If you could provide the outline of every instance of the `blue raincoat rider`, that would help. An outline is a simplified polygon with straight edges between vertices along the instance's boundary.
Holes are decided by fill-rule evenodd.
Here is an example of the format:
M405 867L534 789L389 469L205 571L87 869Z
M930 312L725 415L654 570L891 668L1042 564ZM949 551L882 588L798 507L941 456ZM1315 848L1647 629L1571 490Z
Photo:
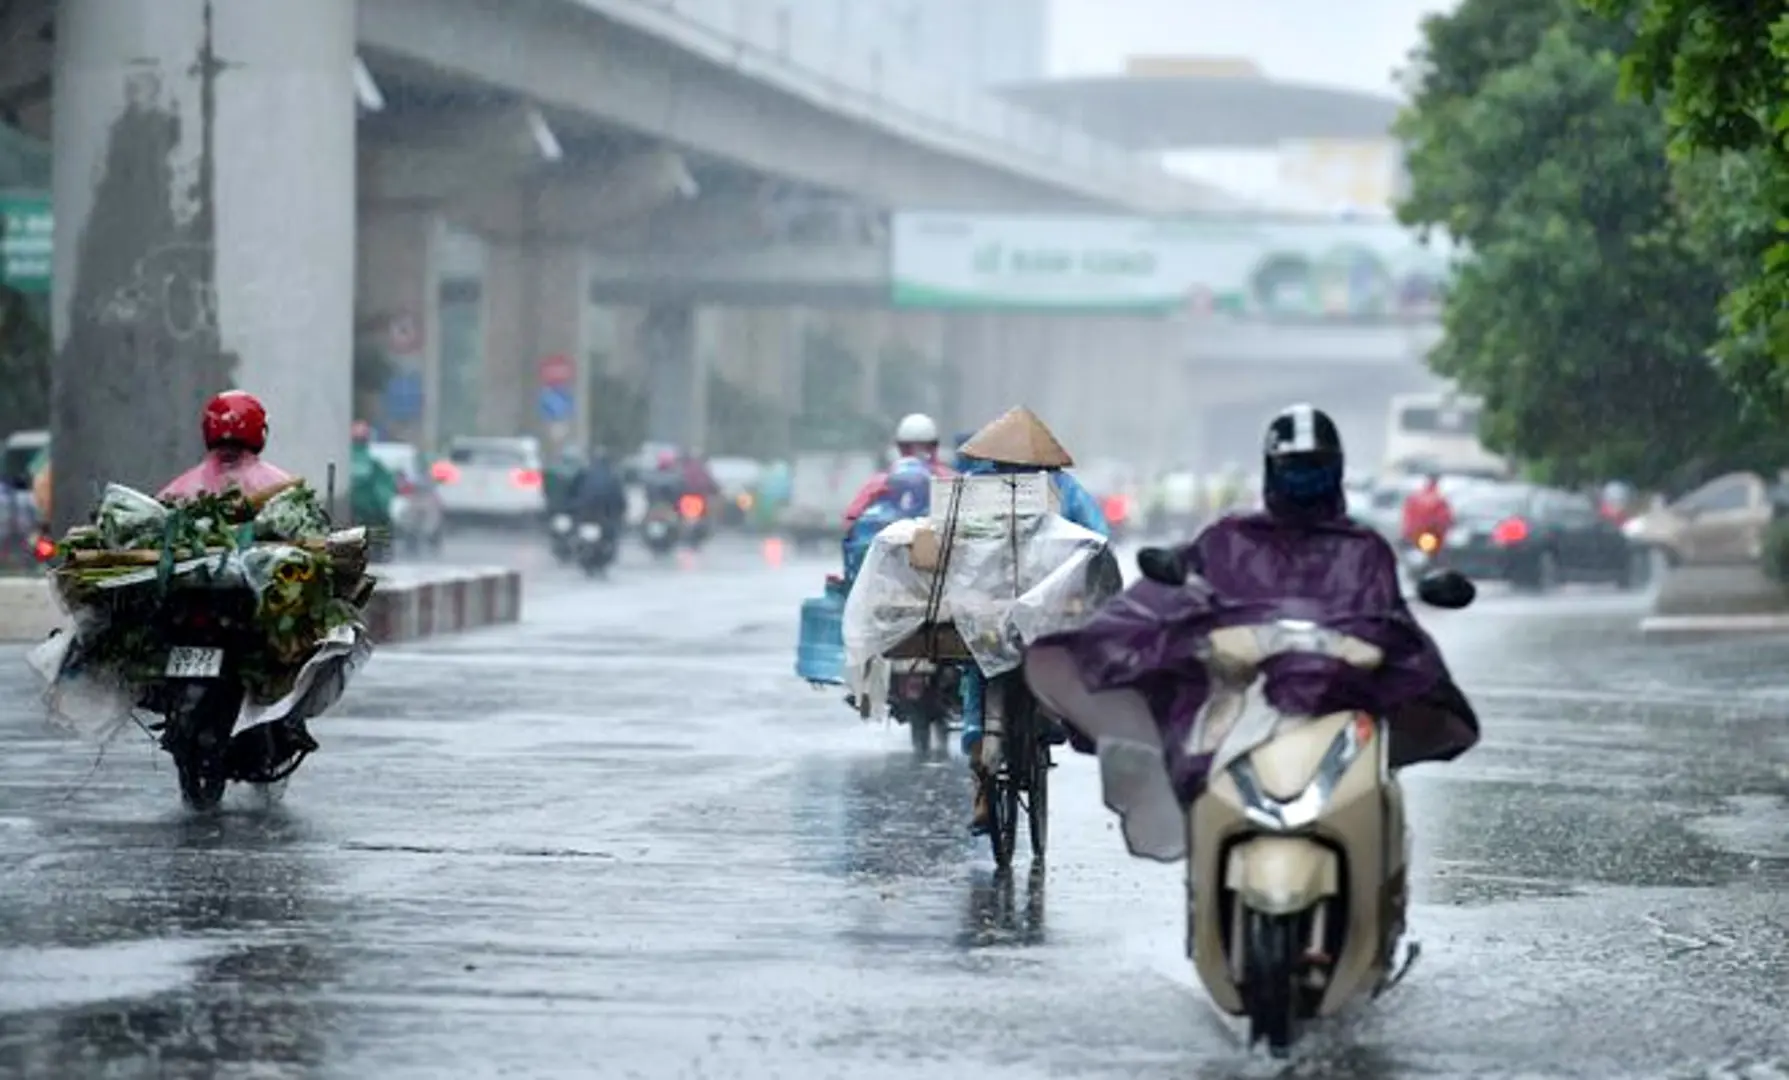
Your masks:
M929 461L916 457L903 457L892 466L886 475L883 489L849 527L842 543L845 584L847 589L851 587L875 537L884 527L897 521L926 516L929 512L933 472Z
M958 446L957 470L966 475L1048 472L1056 489L1061 516L1104 537L1111 531L1096 499L1066 470L1074 461L1039 418L1023 407L1016 407L994 420ZM989 711L985 676L974 664L966 665L961 684L963 726L961 744L977 783L971 831L985 833L989 823L987 781L1000 760L999 715L992 716L993 724L985 724ZM984 726L992 726L993 737L984 737Z

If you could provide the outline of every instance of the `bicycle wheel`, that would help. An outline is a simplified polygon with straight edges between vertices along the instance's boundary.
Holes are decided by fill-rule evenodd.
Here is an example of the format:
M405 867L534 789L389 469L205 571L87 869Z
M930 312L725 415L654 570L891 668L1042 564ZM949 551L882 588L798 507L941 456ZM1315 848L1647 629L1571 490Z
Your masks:
M1030 783L1027 804L1029 833L1034 860L1041 861L1045 856L1048 834L1048 792L1051 763L1050 745L1047 740L1034 736L1031 740L1033 752L1030 757Z

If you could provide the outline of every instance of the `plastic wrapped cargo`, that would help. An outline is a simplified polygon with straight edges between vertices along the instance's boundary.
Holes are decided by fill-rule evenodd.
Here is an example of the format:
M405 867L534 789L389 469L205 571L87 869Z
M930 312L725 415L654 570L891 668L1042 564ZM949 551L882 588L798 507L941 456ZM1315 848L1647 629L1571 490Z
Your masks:
M990 677L1018 667L1025 647L1039 636L1078 626L1121 586L1117 566L1105 538L1052 513L1011 515L997 528L985 520L959 522L955 530L931 521L907 521L888 526L875 539L845 605L843 625L847 672L854 688L868 683L882 659L929 626L952 625L975 664Z

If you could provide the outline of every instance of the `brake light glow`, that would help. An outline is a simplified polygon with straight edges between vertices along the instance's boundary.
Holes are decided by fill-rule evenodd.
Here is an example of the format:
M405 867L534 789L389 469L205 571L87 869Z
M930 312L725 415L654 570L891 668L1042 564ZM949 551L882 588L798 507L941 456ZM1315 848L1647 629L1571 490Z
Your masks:
M451 484L456 483L460 475L458 468L449 461L438 461L432 465L430 470L431 476L438 484Z
M47 536L40 535L36 540L33 547L33 554L38 562L48 562L56 555L56 543Z
M1110 496L1105 500L1102 509L1108 521L1115 524L1124 522L1128 517L1130 512L1130 499L1124 495Z
M1528 539L1530 532L1527 522L1521 518L1513 517L1500 522L1492 531L1491 538L1494 543L1500 546L1510 546L1521 543Z
M700 495L687 494L679 498L677 508L680 515L687 520L694 520L699 518L703 515L705 508L705 501Z
M518 469L511 472L511 481L514 486L525 489L539 489L542 485L543 479L541 471L526 469Z

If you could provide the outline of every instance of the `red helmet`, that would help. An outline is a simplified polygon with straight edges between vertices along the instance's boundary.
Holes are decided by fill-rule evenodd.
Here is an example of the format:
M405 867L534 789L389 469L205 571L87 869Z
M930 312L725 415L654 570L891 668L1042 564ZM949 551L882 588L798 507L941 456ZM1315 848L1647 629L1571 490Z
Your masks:
M239 445L254 453L260 453L265 447L268 429L266 411L258 399L245 391L231 390L218 394L205 404L202 414L202 434L207 450L228 444Z

